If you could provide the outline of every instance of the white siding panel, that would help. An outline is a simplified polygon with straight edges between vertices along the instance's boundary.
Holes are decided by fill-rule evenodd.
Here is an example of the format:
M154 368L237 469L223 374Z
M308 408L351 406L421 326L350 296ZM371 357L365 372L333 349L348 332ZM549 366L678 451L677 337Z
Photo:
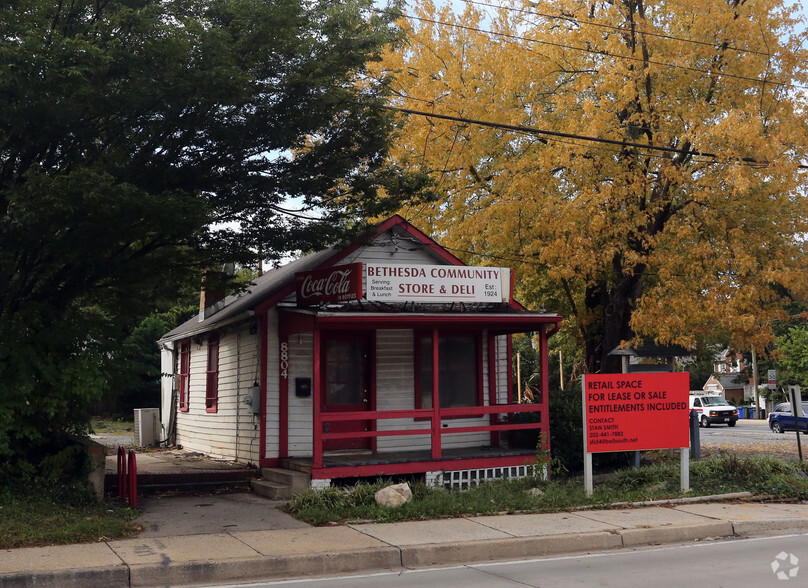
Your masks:
M289 386L288 395L289 419L288 423L289 439L289 455L293 457L312 456L313 414L313 396L303 398L296 396L294 388L295 378L313 378L313 337L311 333L290 335L289 342Z
M412 410L415 405L414 334L412 330L379 330L377 334L376 369L376 390L377 396L376 405L378 410ZM409 419L385 419L378 422L378 430L408 430L425 429L425 435L411 435L379 437L377 444L378 453L409 450L427 450L431 448L430 421ZM442 438L442 447L446 449L485 446L489 444L490 438L488 432L472 433L444 434ZM443 432L458 427L475 426L488 423L488 416L478 419L446 419L443 423Z
M280 353L278 335L278 311L274 308L267 312L267 375L266 403L262 410L266 415L266 457L271 459L279 457L279 426L280 420L279 401L280 371L279 373Z
M249 324L244 323L220 333L219 350L218 408L216 413L207 413L205 408L207 353L207 338L191 344L191 368L189 391L189 412L177 412L177 443L187 450L202 452L216 458L252 463L257 462L258 417L252 415L249 407L243 401L256 378L256 366L258 343L258 335L249 333Z
M354 263L358 262L367 263L402 264L446 264L444 260L432 253L426 245L412 241L410 235L398 235L391 239L391 231L387 231L373 240L371 245L359 248L339 263Z
M508 345L508 336L497 336L496 341L497 375L497 398L499 404L509 404L511 400L508 393L508 384L511 378L511 367L509 362L507 353Z
M376 406L378 410L412 410L415 406L414 334L412 330L379 330L376 335ZM426 429L425 435L379 437L377 443L377 452L387 452L407 450L426 450L430 448L430 422L408 419L386 419L378 421L377 430Z

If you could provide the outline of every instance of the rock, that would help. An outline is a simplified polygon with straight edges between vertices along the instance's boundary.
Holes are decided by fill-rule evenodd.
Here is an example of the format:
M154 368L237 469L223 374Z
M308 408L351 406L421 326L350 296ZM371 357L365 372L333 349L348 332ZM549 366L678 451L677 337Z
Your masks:
M388 486L376 492L375 499L378 504L391 507L398 507L412 499L412 491L407 483L399 484Z
M538 488L535 488L535 487L528 490L527 493L534 497L543 496L544 492Z

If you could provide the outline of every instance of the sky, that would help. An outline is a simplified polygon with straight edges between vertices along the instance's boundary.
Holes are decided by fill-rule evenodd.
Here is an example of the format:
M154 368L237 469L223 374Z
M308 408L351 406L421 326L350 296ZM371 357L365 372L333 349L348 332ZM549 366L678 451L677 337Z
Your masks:
M436 5L450 4L455 12L458 13L462 12L467 4L464 0L433 0ZM802 1L792 2L798 6L798 13L801 14L808 22L808 6ZM481 0L482 2L496 4L498 0ZM802 23L802 30L808 29L808 23ZM548 5L552 5L552 0L544 0L544 4ZM537 3L541 3L541 0L536 0Z

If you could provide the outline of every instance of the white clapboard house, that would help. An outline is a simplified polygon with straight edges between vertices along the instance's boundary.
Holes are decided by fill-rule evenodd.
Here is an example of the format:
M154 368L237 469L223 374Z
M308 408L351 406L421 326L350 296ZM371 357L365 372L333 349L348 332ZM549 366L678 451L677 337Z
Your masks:
M509 268L469 267L398 215L378 225L368 240L311 254L258 277L248 292L211 303L193 318L161 338L163 373L161 418L165 435L176 445L214 457L270 468L294 467L309 472L314 487L334 479L384 475L423 474L431 481L476 480L517 475L536 459L536 447L513 441L528 429L548 433L547 341L559 329L560 315L527 311L512 298L512 277ZM511 334L533 333L541 356L540 389L533 403L519 404L514 401Z

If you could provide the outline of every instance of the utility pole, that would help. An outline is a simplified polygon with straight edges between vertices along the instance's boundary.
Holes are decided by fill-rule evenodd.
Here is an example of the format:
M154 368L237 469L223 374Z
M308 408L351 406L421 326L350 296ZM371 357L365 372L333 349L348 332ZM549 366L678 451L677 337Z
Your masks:
M752 362L752 374L753 384L755 403L755 418L760 420L759 394L758 385L758 375L756 355L756 351L753 344L751 348Z

